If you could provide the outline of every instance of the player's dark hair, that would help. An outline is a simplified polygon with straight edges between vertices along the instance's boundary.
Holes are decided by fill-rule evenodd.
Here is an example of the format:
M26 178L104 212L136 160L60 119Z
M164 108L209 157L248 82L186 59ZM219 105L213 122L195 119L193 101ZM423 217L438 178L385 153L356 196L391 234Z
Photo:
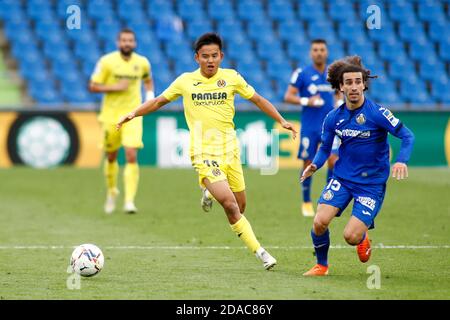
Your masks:
M327 45L327 43L325 39L317 38L315 40L314 38L311 42L311 45L316 44L323 44Z
M217 33L211 32L204 34L197 39L195 43L195 52L198 53L202 46L207 45L213 44L217 44L218 45L220 50L222 50L222 39Z
M136 37L135 33L132 29L128 28L125 28L121 29L117 36L117 39L120 39L120 36L124 33L134 34L133 35L135 39Z
M378 76L371 76L370 71L363 66L362 62L361 57L355 55L353 56L349 56L339 60L333 62L328 68L328 72L327 81L331 84L332 88L336 90L340 90L340 85L343 84L343 76L345 73L356 72L361 72L365 86L364 90L368 90L368 78L375 78Z

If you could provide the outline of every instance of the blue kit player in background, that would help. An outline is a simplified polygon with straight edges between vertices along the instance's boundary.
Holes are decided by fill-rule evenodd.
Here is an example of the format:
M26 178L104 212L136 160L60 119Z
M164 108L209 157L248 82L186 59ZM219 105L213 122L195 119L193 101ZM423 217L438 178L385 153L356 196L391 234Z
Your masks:
M310 164L316 153L319 146L322 126L323 121L328 112L332 111L335 104L334 98L334 91L331 86L327 81L327 66L326 64L328 56L326 41L322 39L316 39L311 42L311 47L310 54L313 64L308 66L303 69L297 69L293 74L291 78L290 84L285 94L285 101L289 103L299 104L303 107L302 112L300 148L299 147L298 158L303 160L303 167L302 171ZM302 212L303 216L314 216L315 214L311 199L311 189L312 179L308 177L301 185L303 197ZM334 164L337 159L337 149L339 145L338 139L334 144L333 152L328 161L328 166L327 181L331 177Z
M333 88L341 90L345 97L345 103L327 115L323 124L321 147L312 162L302 174L301 182L309 177L323 165L330 153L335 134L340 137L339 158L336 162L332 178L324 189L318 203L317 213L314 219L311 235L318 263L310 270L303 275L308 276L320 276L328 274L328 251L330 243L330 237L328 227L334 217L340 216L353 198L352 215L344 230L344 237L347 243L357 247L357 253L361 262L366 262L370 259L371 250L368 230L374 228L374 221L383 203L386 187L386 183L390 173L388 132L402 140L401 147L395 163L392 168L392 176L399 180L408 177L407 164L410 157L414 140L414 135L408 128L387 109L366 98L363 93L367 88L367 82L371 73L362 66L361 57L353 56L335 62L328 68L328 80Z

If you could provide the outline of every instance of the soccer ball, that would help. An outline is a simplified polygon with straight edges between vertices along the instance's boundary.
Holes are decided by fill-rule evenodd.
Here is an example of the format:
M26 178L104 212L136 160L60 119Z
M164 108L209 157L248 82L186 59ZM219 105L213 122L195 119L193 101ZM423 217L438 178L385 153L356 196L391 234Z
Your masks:
M86 277L90 277L95 275L101 271L103 267L104 263L104 257L102 251L96 246L92 244L83 244L77 247L76 247L71 256L70 265L73 271L82 276Z

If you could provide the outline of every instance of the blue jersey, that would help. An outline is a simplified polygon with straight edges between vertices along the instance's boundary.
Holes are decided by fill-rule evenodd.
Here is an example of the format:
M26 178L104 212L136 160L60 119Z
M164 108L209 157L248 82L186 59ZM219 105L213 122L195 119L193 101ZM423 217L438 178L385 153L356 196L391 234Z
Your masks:
M331 86L327 81L327 66L322 74L311 65L301 69L297 69L292 75L290 84L298 89L300 97L311 97L319 93L325 104L320 107L315 107L303 106L302 117L302 131L315 131L320 132L321 130L323 121L328 112L333 111L334 101L334 91Z
M403 140L397 162L407 163L411 154L414 137L411 131L404 126L389 110L365 98L363 105L359 109L349 110L345 103L328 114L323 123L322 142L320 149L313 161L320 169L330 152L335 134L342 140L339 150L339 160L335 163L334 175L341 179L360 184L384 184L388 178L390 170L389 155L388 132Z

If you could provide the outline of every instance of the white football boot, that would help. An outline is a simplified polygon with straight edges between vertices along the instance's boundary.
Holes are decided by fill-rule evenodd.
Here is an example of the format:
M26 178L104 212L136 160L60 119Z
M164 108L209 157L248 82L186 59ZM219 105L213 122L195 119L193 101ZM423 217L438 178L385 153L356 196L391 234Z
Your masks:
M204 212L208 212L211 210L213 202L213 197L210 193L206 188L202 189L202 195L201 202L201 206Z
M266 270L271 270L277 263L276 259L269 254L264 248L260 247L256 252L255 254L257 258L263 262L263 265Z
M134 203L132 202L126 202L124 205L124 211L129 214L132 214L137 213L138 210L137 209Z
M112 190L107 192L107 195L106 200L104 206L104 210L106 214L112 214L116 207L116 202L118 194L119 196L119 191L118 189L114 189Z

